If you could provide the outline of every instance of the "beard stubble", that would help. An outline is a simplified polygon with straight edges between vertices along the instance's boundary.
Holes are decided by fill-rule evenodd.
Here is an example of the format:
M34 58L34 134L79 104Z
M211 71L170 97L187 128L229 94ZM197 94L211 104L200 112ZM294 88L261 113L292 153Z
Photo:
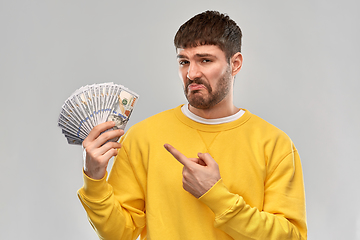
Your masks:
M218 80L216 84L216 88L214 91L208 82L200 78L192 80L188 79L186 84L184 90L185 95L190 105L195 108L200 109L206 109L210 108L214 106L223 100L228 94L231 88L231 80L230 67L228 67L225 73ZM201 84L206 87L207 94L205 95L199 91L203 91L204 90L196 90L189 92L188 87L191 83Z

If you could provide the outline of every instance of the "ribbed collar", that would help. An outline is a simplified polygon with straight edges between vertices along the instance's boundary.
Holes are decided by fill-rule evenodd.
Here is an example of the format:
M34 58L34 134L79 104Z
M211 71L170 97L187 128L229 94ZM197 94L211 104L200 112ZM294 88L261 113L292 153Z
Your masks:
M184 114L184 115L193 120L200 123L209 124L211 125L220 124L226 123L234 121L238 119L242 116L245 111L241 109L236 113L230 116L226 117L213 119L209 119L203 118L191 112L188 107L188 104L186 104L182 106L181 109Z
M239 109L244 111L243 115L239 118L236 120L230 122L219 124L212 125L208 124L200 123L189 118L182 112L181 107L184 105L180 105L174 109L174 112L177 118L186 125L192 128L197 129L201 131L212 132L223 131L231 129L239 126L247 122L250 118L252 114L247 110L245 109Z

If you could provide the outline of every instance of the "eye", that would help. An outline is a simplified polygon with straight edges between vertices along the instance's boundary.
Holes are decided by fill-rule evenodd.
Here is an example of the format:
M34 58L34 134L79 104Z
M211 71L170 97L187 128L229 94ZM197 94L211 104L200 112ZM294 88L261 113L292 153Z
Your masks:
M179 63L179 65L185 65L189 63L189 61L185 60L180 60Z
M211 62L211 60L209 59L202 59L202 62L205 63Z

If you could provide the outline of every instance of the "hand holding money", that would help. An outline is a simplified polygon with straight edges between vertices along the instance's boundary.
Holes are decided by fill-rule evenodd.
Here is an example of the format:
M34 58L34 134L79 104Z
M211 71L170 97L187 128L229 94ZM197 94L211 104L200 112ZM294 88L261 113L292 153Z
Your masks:
M116 156L121 144L116 141L124 134L124 130L139 96L133 92L121 85L110 83L103 83L101 84L95 84L77 89L65 102L62 107L58 120L58 125L67 139L68 144L83 145L84 151L84 170L85 174L94 179L100 179L104 177L109 160L114 156Z
M112 157L117 155L118 150L121 146L121 144L115 141L116 142L108 141L112 139L118 138L124 134L124 131L120 129L110 130L115 126L115 122L108 122L102 123L96 126L91 130L89 134L83 142L84 152L84 171L87 176L93 179L102 179L105 175L107 166L109 161Z
M94 127L101 123L108 121L112 121L116 123L113 129L124 129L128 121L139 96L135 93L124 87L124 86L112 83L103 83L101 84L95 84L78 89L67 99L63 105L59 116L58 123L69 144L81 145L83 141ZM109 141L117 141L119 137L111 139Z

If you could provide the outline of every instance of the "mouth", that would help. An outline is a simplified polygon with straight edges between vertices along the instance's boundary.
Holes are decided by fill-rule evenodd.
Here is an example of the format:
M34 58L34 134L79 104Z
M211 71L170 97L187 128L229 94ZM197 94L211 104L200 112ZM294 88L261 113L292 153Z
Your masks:
M197 90L206 89L205 85L202 84L192 83L190 84L189 84L187 88L188 88L189 91L195 91Z

